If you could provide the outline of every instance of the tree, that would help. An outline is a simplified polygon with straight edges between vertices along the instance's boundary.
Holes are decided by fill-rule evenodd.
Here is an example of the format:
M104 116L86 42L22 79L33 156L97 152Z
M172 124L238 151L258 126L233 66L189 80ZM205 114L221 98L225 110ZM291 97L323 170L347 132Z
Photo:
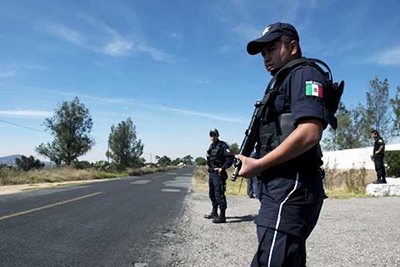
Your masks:
M239 154L239 147L237 143L231 143L233 144L229 145L229 148L231 152L235 154Z
M182 159L181 158L177 158L175 159L170 163L175 166L179 165L182 161Z
M196 165L201 166L205 166L206 164L206 159L202 157L198 157L195 159Z
M190 155L188 155L182 158L182 162L186 165L192 165L193 163L193 157Z
M371 129L377 130L380 134L385 140L390 140L392 130L391 123L391 116L389 108L390 107L389 92L389 87L388 80L385 78L383 82L379 80L377 76L372 80L370 82L370 86L369 90L366 94L366 100L367 100L365 112L363 115L364 117L366 129L365 129L368 134L368 136ZM369 144L372 144L373 142L371 138L369 138Z
M164 156L158 159L158 164L163 167L165 167L171 165L172 162L170 158L164 155Z
M87 152L94 146L95 142L89 135L93 125L93 121L88 110L83 103L80 102L78 97L75 97L74 101L61 103L55 112L52 118L46 118L44 124L47 130L49 130L54 137L54 139L51 143L41 144L35 149L37 153L48 158L58 165L65 162L68 166L79 157L83 155Z
M140 157L143 153L144 146L139 138L137 140L136 128L132 121L130 117L126 121L119 123L116 128L113 124L110 133L108 142L109 146L109 151L106 152L107 157L110 157L116 164L118 168L123 169L130 167L139 167L143 165L143 161Z
M15 162L17 166L20 170L27 171L29 171L33 169L40 169L44 168L45 164L40 161L39 159L35 159L33 156L27 157L23 155L22 155L20 159L18 158L15 159Z
M400 87L397 87L395 98L390 99L390 101L392 108L394 116L393 125L393 135L395 136L399 136L400 134Z
M328 129L328 136L323 141L324 149L329 150L339 150L357 148L361 147L365 144L366 140L365 135L365 124L362 117L364 110L360 103L359 106L351 110L347 109L344 104L340 102L336 115L338 122L338 126L335 132L332 127Z

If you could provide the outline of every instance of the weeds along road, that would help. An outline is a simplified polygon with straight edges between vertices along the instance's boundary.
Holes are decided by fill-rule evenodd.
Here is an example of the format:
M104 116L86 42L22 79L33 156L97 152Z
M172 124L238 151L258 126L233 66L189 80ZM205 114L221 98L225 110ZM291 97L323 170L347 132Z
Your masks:
M136 266L161 266L163 248L168 246L169 237L173 235L173 230L183 213L183 202L190 189L193 167L183 169L135 177L130 177L99 183L94 183L89 185L40 190L9 195L0 196L0 267L15 266L21 267L26 266Z

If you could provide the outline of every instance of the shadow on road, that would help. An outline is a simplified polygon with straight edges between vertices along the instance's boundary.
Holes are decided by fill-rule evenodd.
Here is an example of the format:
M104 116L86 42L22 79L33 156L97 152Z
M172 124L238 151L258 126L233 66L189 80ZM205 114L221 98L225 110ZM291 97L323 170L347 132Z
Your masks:
M227 223L237 223L253 221L257 218L257 215L247 215L245 216L236 216L226 217L227 221Z

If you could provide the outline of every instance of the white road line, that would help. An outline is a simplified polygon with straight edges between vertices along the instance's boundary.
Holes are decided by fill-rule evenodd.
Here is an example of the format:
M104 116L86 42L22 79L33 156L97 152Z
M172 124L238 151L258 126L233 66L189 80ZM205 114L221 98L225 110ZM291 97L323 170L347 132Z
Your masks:
M131 184L140 184L141 185L146 184L150 182L150 180L137 180L139 181L131 182Z
M182 190L176 189L162 189L161 192L179 192Z

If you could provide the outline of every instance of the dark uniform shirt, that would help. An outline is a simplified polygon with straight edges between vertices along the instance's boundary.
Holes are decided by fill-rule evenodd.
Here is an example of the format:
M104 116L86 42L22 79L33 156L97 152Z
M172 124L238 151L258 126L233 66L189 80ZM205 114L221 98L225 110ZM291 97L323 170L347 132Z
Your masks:
M376 141L374 143L373 155L379 157L384 157L384 147L383 149L380 153L376 154L376 150L377 152L381 146L385 146L384 140L380 137L378 137Z
M328 111L326 103L329 101L328 82L327 78L318 70L310 66L300 66L293 70L284 80L278 92L272 107L272 116L279 116L286 113L291 113L291 122L294 129L303 119L311 118L321 120L325 129L328 124L335 125L337 120L332 113ZM267 170L268 173L277 173L281 174L290 169L314 170L320 167L323 163L321 159L322 155L320 145L318 144L301 155L289 161ZM279 144L271 145L270 150L275 149L284 140L280 140Z

